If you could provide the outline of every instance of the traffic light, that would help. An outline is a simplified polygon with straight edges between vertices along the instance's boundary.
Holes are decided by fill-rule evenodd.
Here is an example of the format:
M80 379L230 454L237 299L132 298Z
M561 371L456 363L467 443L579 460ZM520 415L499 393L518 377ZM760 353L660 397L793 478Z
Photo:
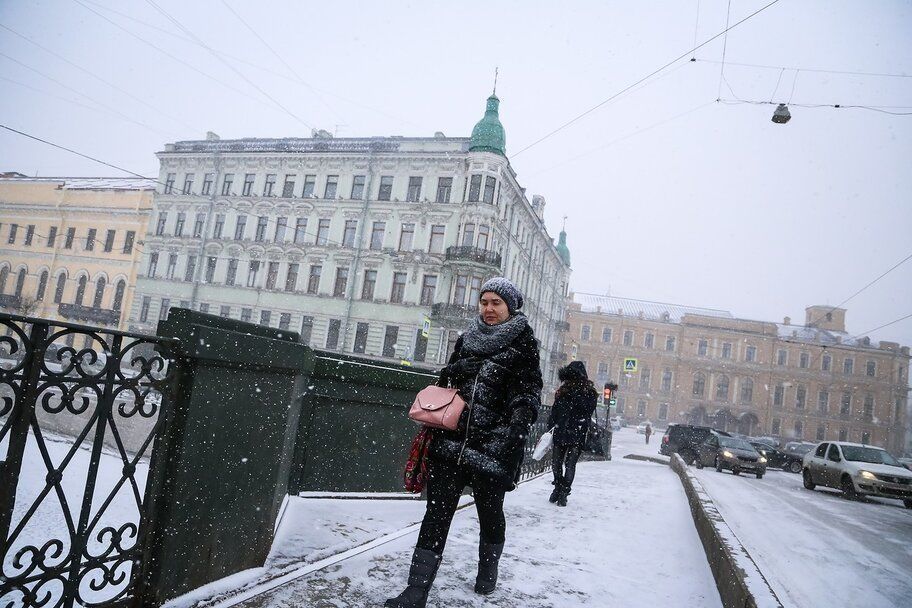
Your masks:
M616 392L618 388L618 385L614 383L606 383L604 386L604 393L603 391L604 402L610 407L616 405L617 401L616 396Z

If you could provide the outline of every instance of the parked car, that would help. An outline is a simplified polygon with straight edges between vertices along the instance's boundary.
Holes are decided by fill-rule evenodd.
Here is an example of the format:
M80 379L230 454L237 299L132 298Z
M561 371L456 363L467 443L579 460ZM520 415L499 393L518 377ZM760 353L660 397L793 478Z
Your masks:
M770 436L757 436L755 437L750 437L748 441L754 442L754 441L766 444L778 449L782 447L781 441L778 438Z
M621 422L619 417L611 417L610 420L610 424L612 431L620 430L621 426Z
M775 447L767 443L759 441L748 441L763 457L767 458L767 467L774 468L781 468L796 474L801 473L803 462L803 457L795 454L786 452Z
M810 451L816 448L817 444L809 442L798 441L796 442L789 442L785 444L784 451L789 454L798 456L802 458Z
M895 458L885 450L877 447L862 444L843 442L824 442L805 455L803 463L803 480L805 489L814 490L817 485L840 489L846 497L852 499L862 495L901 499L906 508L912 509L912 474Z
M905 467L910 470L912 470L912 458L908 457L904 457L902 458L898 458L898 461Z
M654 428L655 429L654 425L652 425L651 421L645 420L647 421L642 422L637 426L636 430L638 434L645 434L647 425L651 426L654 432Z
M695 462L697 468L701 469L705 466L714 466L717 472L721 472L725 469L730 469L734 475L738 475L742 472L753 472L759 480L766 473L767 459L755 450L753 446L744 439L721 435L714 432L697 448L697 458Z
M726 432L716 431L710 427L673 423L668 426L662 438L659 451L660 454L668 456L678 453L687 464L693 464L697 454L697 447L701 444L714 432L718 434L728 436Z

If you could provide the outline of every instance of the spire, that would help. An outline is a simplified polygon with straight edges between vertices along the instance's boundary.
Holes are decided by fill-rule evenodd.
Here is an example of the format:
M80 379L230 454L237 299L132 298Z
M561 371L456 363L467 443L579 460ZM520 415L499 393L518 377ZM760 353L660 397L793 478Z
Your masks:
M563 216L563 222L562 229L559 235L559 241L556 247L558 254L566 266L571 267L570 252L567 243L567 235L565 229L567 216Z
M473 128L469 151L486 151L505 156L505 132L499 117L499 98L494 93L487 99L485 115ZM496 80L497 76L495 72L495 80L494 89L496 92Z

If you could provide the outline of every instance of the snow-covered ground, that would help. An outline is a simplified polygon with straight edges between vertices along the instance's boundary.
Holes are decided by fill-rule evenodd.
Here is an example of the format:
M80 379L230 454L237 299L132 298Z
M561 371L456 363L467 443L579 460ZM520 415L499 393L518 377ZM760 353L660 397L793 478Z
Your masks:
M811 608L819 606L863 606L867 608L893 608L912 605L912 511L904 509L899 501L877 500L861 502L847 501L834 491L809 491L803 488L800 475L771 470L761 481L751 476L733 476L730 472L718 473L711 469L693 470L726 521L753 558L786 608Z

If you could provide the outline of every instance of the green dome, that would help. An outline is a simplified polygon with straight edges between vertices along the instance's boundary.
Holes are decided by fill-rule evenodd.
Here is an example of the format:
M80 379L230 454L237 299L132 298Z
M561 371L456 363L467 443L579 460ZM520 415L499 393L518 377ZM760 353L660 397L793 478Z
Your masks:
M499 99L493 93L487 100L486 112L483 118L473 128L469 151L486 151L505 156L505 131L499 119Z
M562 230L559 235L559 241L556 247L558 254L566 266L571 267L570 256L570 252L568 247L566 243L566 238L567 236L565 230Z

